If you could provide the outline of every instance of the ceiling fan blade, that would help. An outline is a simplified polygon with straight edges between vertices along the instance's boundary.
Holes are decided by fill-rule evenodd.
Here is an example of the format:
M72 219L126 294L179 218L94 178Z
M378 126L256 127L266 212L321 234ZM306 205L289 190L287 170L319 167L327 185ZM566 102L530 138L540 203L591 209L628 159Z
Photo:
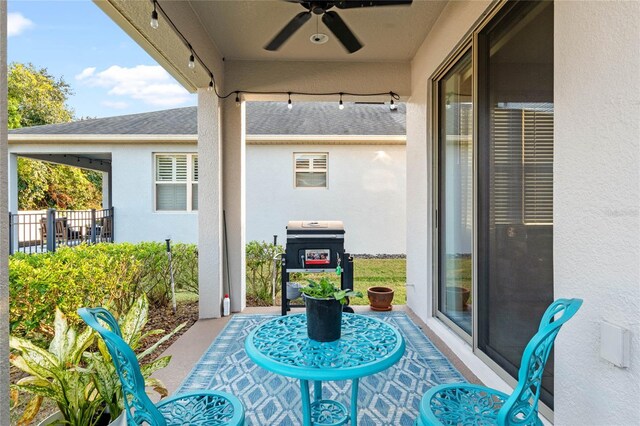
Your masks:
M271 51L275 51L279 49L283 43L287 41L299 28L311 18L311 12L301 12L294 17L264 48L265 49Z
M335 2L335 7L341 9L346 9L367 7L386 6L392 6L411 5L413 0L344 0Z
M323 22L350 53L353 53L359 50L363 46L346 24L335 11L327 11L322 17Z

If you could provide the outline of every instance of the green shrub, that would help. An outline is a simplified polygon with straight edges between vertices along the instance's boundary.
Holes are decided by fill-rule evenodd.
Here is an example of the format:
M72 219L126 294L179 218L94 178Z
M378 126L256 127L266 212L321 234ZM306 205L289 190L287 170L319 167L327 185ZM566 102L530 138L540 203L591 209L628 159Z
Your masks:
M53 336L53 329L49 326L54 323L55 306L69 315L70 321L75 324L80 320L75 313L78 307L109 304L119 311L126 311L135 299L137 292L135 287L140 273L140 262L127 253L110 253L105 248L106 244L89 246L83 245L72 248L61 248L54 253L34 255L17 254L12 256L9 261L10 317L10 330L13 335L46 340Z
M10 328L12 334L45 343L53 336L53 325L56 305L67 315L73 325L79 320L75 312L79 307L107 305L119 312L126 312L139 294L146 294L151 304L164 304L170 301L170 282L166 252L164 243L144 243L136 244L111 244L81 245L74 247L61 247L56 252L35 255L17 254L11 256L9 263L10 299ZM173 264L177 290L197 291L197 250L194 245L176 244L173 248Z
M272 301L273 269L273 264L274 256L285 251L282 246L258 241L251 241L246 246L246 291L247 303L251 305L271 305ZM281 266L280 257L278 257L276 272L276 290L279 290Z

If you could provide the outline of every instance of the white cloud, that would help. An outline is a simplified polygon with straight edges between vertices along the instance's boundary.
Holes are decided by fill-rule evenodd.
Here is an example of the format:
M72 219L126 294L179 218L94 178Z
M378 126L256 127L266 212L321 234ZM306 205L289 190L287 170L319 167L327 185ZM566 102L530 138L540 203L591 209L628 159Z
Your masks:
M120 101L105 101L101 102L101 106L102 105L109 108L116 109L125 109L130 105L126 102Z
M108 89L108 95L126 97L152 105L165 107L181 105L189 101L189 93L181 86L173 81L172 77L160 66L152 66L140 65L130 68L114 65L98 73L94 67L86 68L74 78L92 87L100 87Z
M20 13L12 13L7 13L7 37L15 36L20 34L24 31L34 26L34 23Z
M96 69L95 67L90 67L86 68L79 74L75 76L76 80L82 80L92 76L94 73Z

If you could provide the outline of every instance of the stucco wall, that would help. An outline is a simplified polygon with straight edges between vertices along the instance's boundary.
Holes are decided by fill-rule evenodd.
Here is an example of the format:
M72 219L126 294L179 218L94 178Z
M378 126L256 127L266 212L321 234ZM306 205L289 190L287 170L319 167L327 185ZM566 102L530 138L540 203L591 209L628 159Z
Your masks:
M156 145L150 144L133 145L129 144L79 145L70 144L59 146L43 144L10 145L9 153L37 153L41 154L52 153L112 153L112 195L115 212L114 231L116 242L162 241L169 237L175 242L197 243L198 234L197 213L171 213L154 211L154 192L153 153L168 152L166 153L197 152L196 144L160 144Z
M555 62L554 66L555 138L554 183L554 297L584 297L584 305L574 320L561 331L555 349L555 371L556 397L555 420L557 425L625 425L640 424L640 182L640 2L555 2ZM631 365L627 370L618 368L599 357L600 339L599 325L604 320L632 330Z
M404 254L406 249L405 242L405 147L386 145L366 146L344 145L249 145L247 151L247 241L256 240L271 241L277 233L279 243L284 245L286 236L285 228L289 220L343 220L346 231L345 249L352 253L384 254ZM314 188L294 189L293 152L328 152L328 189Z

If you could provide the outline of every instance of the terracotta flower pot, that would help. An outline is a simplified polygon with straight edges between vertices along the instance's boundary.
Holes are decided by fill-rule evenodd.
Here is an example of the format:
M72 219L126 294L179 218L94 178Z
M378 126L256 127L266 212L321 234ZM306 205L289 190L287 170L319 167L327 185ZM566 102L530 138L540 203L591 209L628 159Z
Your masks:
M379 287L372 287L368 288L367 292L370 303L370 308L375 311L388 311L392 309L392 303L394 295L394 290L390 288L378 286Z

